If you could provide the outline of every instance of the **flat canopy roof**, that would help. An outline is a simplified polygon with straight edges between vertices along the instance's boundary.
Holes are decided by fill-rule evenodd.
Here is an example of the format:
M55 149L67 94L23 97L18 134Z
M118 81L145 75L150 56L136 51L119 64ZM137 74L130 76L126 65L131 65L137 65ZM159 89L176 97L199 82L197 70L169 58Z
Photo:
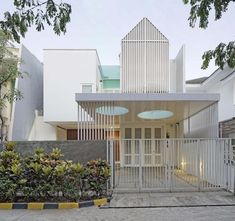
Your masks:
M205 94L193 93L148 93L150 94L142 93L135 94L127 93L76 93L76 98L75 98L77 102L85 101L89 102L96 101L206 101L215 102L219 101L221 95L217 94L211 94L203 93Z
M172 117L163 121L167 122L176 123L193 115L210 106L219 101L220 95L218 94L202 94L180 93L148 94L139 94L117 93L77 93L76 96L76 100L79 104L82 107L88 103L93 103L93 107L98 109L104 105L110 105L111 103L116 106L129 110L129 113L122 117L127 117L131 115L137 119L138 119L137 115L142 112L146 111L159 110L165 110L170 111L175 115Z

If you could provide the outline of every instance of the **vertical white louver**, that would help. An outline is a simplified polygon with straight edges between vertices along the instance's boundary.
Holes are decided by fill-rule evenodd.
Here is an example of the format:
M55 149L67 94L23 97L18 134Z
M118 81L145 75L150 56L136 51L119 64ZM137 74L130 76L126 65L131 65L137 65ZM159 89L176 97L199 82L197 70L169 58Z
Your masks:
M169 42L167 38L146 18L144 18L126 35L122 41L121 54L121 89L123 93L165 93L169 92Z
M103 102L99 101L101 102L80 102L80 105L78 105L78 139L81 140L98 140L113 139L114 137L115 118L114 114L112 114L114 111L114 102ZM102 113L97 112L97 111L97 106L100 111ZM116 117L116 121L118 121L119 117ZM105 113L103 115L102 112L103 112Z
M218 136L218 127L219 129L218 120L218 103L214 103L216 104L211 105L192 116L184 120L184 137L189 138L217 138Z

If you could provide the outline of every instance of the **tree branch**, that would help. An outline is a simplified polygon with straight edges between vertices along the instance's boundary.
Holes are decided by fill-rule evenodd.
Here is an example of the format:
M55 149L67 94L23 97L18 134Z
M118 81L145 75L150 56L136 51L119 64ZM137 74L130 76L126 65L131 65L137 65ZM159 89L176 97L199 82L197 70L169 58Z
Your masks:
M58 4L53 0L45 0L42 2L37 1L37 3L34 3L34 0L20 1L15 0L14 3L16 9L13 13L7 12L4 13L4 20L0 22L0 27L6 33L11 33L15 41L19 43L20 41L20 37L25 37L25 35L28 30L28 28L35 24L36 30L39 31L44 30L44 24L46 23L50 26L52 26L55 33L59 35L66 32L66 26L69 21L70 23L70 15L72 11L71 9L71 5L66 3L60 2L62 3ZM46 5L45 8L41 6Z
M209 21L208 21L211 9L214 9L215 13L215 20L219 20L222 16L227 10L229 5L231 2L235 2L235 0L183 0L184 4L188 4L191 6L189 19L188 17L190 27L195 27L195 25L198 19L199 19L199 27L202 28L207 28L209 23ZM222 70L227 63L230 68L234 68L235 66L235 41L232 41L227 44L223 43L220 43L214 50L210 50L205 52L202 57L203 61L201 68L204 69L208 68L210 62L213 58L215 61L215 65L220 67Z

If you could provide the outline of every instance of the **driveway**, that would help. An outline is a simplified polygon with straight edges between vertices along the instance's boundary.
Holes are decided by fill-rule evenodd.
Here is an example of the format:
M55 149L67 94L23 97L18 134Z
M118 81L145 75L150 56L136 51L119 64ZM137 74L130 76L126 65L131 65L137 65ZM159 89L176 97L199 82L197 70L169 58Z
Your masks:
M217 220L230 221L234 221L235 217L235 206L221 206L217 207L208 207L186 208L185 207L179 208L152 208L118 209L101 209L94 207L85 208L81 209L63 210L44 210L38 211L20 210L4 211L0 211L0 220L3 221L77 221L93 221L97 220L102 221L128 221L149 221L153 220L160 221L164 220L169 221L189 221L193 220L198 221L213 221Z
M204 193L202 192L198 193L194 192L190 193L138 193L126 194L115 193L114 198L108 206L101 208L91 207L67 210L42 210L38 211L26 210L0 210L0 221L77 221L75 220L84 221L107 221L149 221L153 220L160 221L164 220L169 221L214 221L218 220L235 221L235 197L229 193L220 191L222 192L208 192Z

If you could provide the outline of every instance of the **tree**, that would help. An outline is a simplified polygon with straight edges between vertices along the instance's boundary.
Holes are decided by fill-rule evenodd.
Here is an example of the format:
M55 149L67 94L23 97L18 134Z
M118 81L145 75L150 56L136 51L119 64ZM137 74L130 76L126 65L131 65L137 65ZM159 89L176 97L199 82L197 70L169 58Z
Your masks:
M12 0L15 9L11 14L8 10L4 14L4 19L0 21L0 141L2 142L6 137L6 132L4 131L5 125L4 109L6 108L8 103L12 103L17 100L22 98L22 93L18 90L14 89L14 86L9 88L9 84L12 83L13 86L15 81L18 77L22 77L22 73L18 71L19 58L9 51L9 47L14 47L10 42L10 40L20 43L20 38L25 36L26 33L31 26L35 27L38 32L44 30L46 24L53 27L55 34L59 35L66 32L66 26L70 21L70 17L72 10L70 4L62 2L62 0L58 1L60 2L58 4L56 0Z
M235 0L183 0L184 4L190 4L191 8L190 13L190 15L188 19L191 27L195 27L195 25L198 19L199 19L199 27L204 29L208 27L209 21L208 21L211 10L212 9L214 9L215 15L215 20L219 20L222 16L222 14L226 12L230 3L235 1ZM235 66L235 41L231 41L227 43L227 44L222 42L213 50L209 50L204 53L202 57L203 60L202 69L206 69L209 65L210 61L215 58L215 65L220 67L222 70L226 63L230 68L234 68Z
M0 28L6 33L10 33L15 41L19 43L20 41L20 36L25 37L26 32L27 32L29 27L35 26L37 31L45 30L44 29L45 24L48 24L49 26L53 26L53 29L56 34L59 35L66 32L66 26L69 21L70 23L71 6L70 4L64 3L61 0L59 4L54 0L12 0L15 8L15 12L11 13L7 11L4 14L4 20L0 21Z
M4 110L10 102L11 105L14 101L15 101L22 98L22 95L20 91L16 89L12 86L10 85L14 85L14 81L19 77L22 77L23 75L22 73L18 71L18 65L20 61L19 61L18 57L13 54L9 49L9 47L13 47L9 41L9 36L4 33L4 32L0 30L0 139L1 143L4 139L5 141L6 135L7 135L5 130L6 120L4 114Z

